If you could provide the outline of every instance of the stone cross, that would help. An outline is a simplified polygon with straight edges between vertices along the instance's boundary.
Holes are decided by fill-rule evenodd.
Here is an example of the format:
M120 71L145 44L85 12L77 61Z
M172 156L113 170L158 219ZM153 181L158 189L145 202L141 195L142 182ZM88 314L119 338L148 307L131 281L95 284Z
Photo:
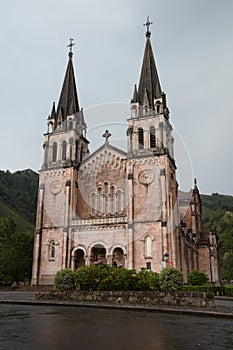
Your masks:
M102 135L105 139L105 143L109 143L108 139L111 135L112 134L108 131L110 130L105 130L104 134Z

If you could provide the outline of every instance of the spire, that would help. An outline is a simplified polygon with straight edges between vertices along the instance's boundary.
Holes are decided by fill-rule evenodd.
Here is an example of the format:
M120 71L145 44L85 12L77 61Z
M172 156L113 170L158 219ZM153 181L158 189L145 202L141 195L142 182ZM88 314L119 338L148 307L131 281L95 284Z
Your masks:
M143 25L147 25L146 38L146 43L143 61L142 65L139 85L138 92L138 100L140 105L143 105L143 102L145 94L146 89L149 102L149 107L154 110L154 99L161 97L162 92L157 71L153 52L150 40L150 35L149 26L153 23L149 21L149 17L147 17L147 22Z
M53 102L51 113L51 119L54 119L55 121L56 117L56 113L55 102Z
M72 115L77 112L79 111L79 106L77 92L75 79L74 72L72 57L73 55L72 48L73 44L74 46L73 39L70 39L70 43L71 44L67 45L70 49L69 54L69 58L67 67L63 84L59 100L57 111L57 120L61 122L65 120L67 116Z
M131 101L131 103L137 103L138 102L138 98L137 85L135 84L134 88L134 92L133 97Z

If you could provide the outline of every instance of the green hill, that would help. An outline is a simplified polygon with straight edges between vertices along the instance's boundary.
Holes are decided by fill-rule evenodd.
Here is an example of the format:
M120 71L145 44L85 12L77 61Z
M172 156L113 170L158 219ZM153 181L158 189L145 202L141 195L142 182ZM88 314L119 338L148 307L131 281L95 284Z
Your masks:
M33 232L34 228L34 226L26 220L23 218L16 212L12 209L8 207L0 200L0 218L9 217L11 217L15 223L16 225L16 230L19 232L29 232L27 231Z
M12 173L8 171L0 171L0 218L9 216L15 221L17 230L33 230L35 223L36 208L37 196L38 178L38 174L33 171L29 169L27 170L19 171Z

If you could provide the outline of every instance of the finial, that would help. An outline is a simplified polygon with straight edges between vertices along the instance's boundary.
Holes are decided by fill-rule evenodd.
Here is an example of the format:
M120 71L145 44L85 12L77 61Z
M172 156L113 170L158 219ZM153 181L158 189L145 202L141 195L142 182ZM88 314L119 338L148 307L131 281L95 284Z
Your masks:
M197 184L197 180L198 179L194 178L194 183L195 187Z
M110 130L105 130L105 133L102 135L105 139L105 143L108 144L109 143L108 139L111 135L112 134L108 131Z
M148 15L146 23L142 25L147 27L146 37L149 38L150 38L151 33L150 30L150 25L154 23L152 21L151 23Z
M73 41L75 40L71 38L70 37L70 41L69 45L66 46L70 48L69 55L69 56L71 59L73 55L72 48L75 44Z

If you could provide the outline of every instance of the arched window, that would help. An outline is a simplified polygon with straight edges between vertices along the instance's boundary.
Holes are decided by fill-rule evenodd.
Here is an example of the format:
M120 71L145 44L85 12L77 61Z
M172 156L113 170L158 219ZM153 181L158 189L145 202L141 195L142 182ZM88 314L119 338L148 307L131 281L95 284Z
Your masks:
M72 119L69 119L68 126L68 127L70 131L73 127L73 123Z
M150 128L150 148L155 148L156 146L155 130L155 128L156 127L152 126Z
M80 162L82 162L83 158L83 146L82 144L80 151Z
M118 213L121 213L123 210L123 194L122 190L119 190L117 194L119 195L117 195L118 199L118 204L117 202L118 206L117 209Z
M54 240L52 240L51 242L50 240L49 249L49 259L51 260L55 260L56 252L56 244Z
M104 194L105 208L104 207L105 211L105 214L107 214L109 210L108 205L108 195L109 197L108 189L108 183L104 183Z
M75 142L75 160L77 160L78 156L78 151L79 143L77 139Z
M98 204L97 202L98 208L99 215L100 214L104 213L103 212L103 199L102 192L102 188L98 188L97 193L97 198Z
M96 196L94 192L92 192L91 195L91 208L92 214L95 214L96 210Z
M52 152L52 162L56 162L57 160L57 142L55 142L53 143Z
M62 146L62 161L66 160L67 145L67 142L65 141L63 141Z
M147 257L151 257L152 255L152 242L151 235L150 237L149 235L145 237L145 256Z
M69 140L69 158L72 159L72 150L73 140L71 137Z
M156 111L158 115L160 112L160 104L159 101L156 105Z
M138 131L138 141L139 149L143 149L144 147L144 133L142 128L139 128Z
M110 189L111 205L111 213L114 214L116 210L116 204L115 199L116 201L115 190L115 189L112 185Z

